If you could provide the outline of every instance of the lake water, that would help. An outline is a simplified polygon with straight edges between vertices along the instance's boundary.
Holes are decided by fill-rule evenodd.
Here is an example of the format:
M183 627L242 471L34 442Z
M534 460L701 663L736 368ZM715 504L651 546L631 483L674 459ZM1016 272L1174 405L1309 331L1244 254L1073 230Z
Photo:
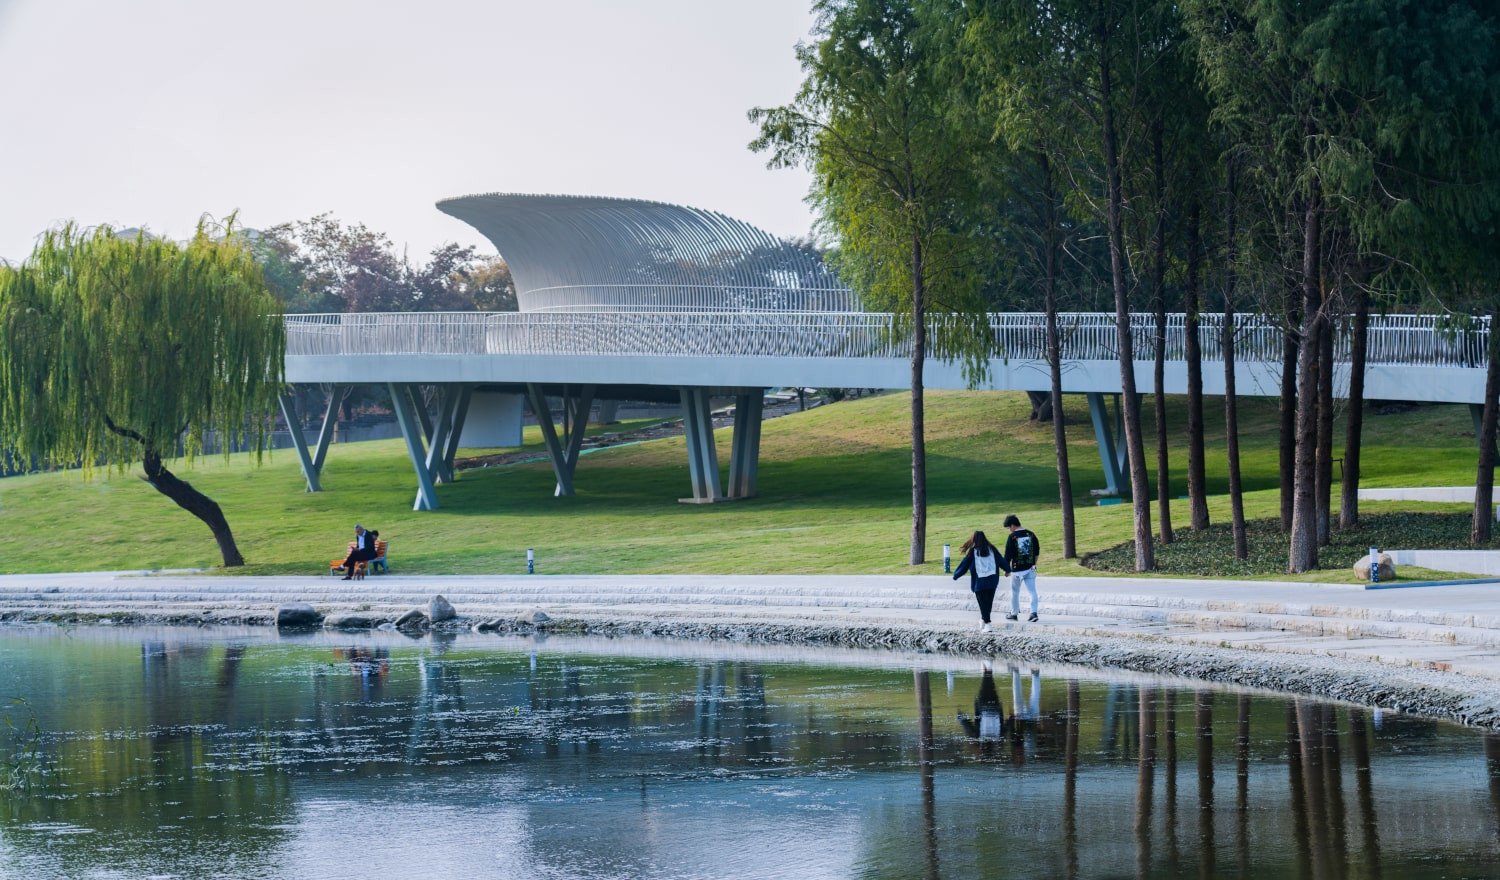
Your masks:
M1500 738L1454 725L1368 709L1126 674L938 656L656 641L314 634L292 637L251 629L0 627L0 699L24 698L0 707L0 779L21 786L0 793L0 878L619 878L1496 877L1500 869Z

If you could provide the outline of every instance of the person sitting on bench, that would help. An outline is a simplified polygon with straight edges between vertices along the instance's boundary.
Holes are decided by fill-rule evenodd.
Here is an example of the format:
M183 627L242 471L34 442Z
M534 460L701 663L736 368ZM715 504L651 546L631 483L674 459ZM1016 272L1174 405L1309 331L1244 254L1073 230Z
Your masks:
M351 549L343 564L342 569L346 572L342 580L349 580L353 578L356 562L367 562L377 556L374 533L368 531L361 525L356 524L355 529L355 540L351 545Z

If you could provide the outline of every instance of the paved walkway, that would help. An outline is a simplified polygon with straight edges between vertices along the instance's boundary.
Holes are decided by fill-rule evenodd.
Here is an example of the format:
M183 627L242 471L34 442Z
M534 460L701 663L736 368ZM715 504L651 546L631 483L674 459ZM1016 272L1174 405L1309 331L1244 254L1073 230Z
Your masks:
M366 611L393 617L441 592L463 616L479 620L542 611L559 620L601 621L772 622L967 630L977 627L977 612L966 584L941 576L721 576L693 575L583 576L377 576L349 583L333 577L265 577L119 572L111 573L0 576L0 619L104 615L187 618L211 622L269 621L277 604L306 600L323 612ZM1500 584L1366 590L1353 586L1240 581L1191 581L1136 578L1040 577L1041 623L1006 623L996 610L997 632L1053 633L1318 656L1460 674L1500 683Z

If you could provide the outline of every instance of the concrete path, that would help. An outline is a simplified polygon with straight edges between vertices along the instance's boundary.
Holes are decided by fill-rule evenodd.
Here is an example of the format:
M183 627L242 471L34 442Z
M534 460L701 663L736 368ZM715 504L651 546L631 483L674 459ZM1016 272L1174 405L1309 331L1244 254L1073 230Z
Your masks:
M110 617L218 622L269 622L277 604L306 600L323 612L368 611L392 617L440 592L464 615L477 621L541 610L554 618L587 622L810 623L855 627L902 627L959 631L977 628L977 610L966 583L940 576L718 576L696 575L588 576L377 576L350 582L331 577L240 577L222 575L107 573L0 576L0 620ZM1373 590L1350 586L1266 582L1052 577L1040 576L1041 623L1006 623L997 608L997 637L1016 632L1094 637L1322 657L1500 681L1500 584Z

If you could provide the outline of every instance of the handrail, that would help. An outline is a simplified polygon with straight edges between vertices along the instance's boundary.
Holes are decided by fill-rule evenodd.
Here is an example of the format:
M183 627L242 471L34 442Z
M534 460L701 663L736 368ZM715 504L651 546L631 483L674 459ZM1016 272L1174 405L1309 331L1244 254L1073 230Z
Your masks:
M428 354L521 355L634 355L655 357L908 358L911 340L896 316L885 313L801 311L650 311L436 312L301 314L285 316L288 356L318 356ZM1370 318L1367 358L1369 364L1484 367L1489 328L1487 319L1478 319L1470 329L1455 328L1444 315L1389 315ZM1113 360L1117 357L1115 317L1112 313L1065 313L1058 316L1065 361ZM1045 349L1044 316L1039 313L991 314L989 323L997 356L1017 360L1043 359ZM1236 359L1248 363L1280 363L1285 337L1280 318L1243 313L1235 319ZM1221 361L1222 314L1206 314L1199 317L1199 343L1204 361ZM1155 322L1150 314L1133 314L1130 321L1135 359L1150 360L1155 350ZM1169 314L1164 349L1168 360L1179 361L1185 357L1185 314ZM1340 324L1335 331L1335 360L1349 360L1349 327ZM954 353L938 348L933 356L946 357ZM933 318L934 330L945 319Z

